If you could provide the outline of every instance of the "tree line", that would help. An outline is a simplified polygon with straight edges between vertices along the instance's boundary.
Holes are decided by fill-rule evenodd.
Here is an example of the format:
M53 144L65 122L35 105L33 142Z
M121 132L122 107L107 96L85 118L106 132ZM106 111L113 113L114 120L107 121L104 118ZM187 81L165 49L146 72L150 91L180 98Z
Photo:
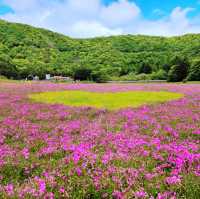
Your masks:
M108 80L133 80L156 79L166 80L175 82L185 80L196 81L200 80L200 34L190 34L182 36L169 38L137 35L137 36L130 35L106 37L102 37L90 39L73 39L69 37L40 28L36 28L26 25L6 22L0 19L0 75L15 79L23 79L30 75L37 75L41 79L45 78L45 74L68 76L76 80L88 80L98 82L104 82Z

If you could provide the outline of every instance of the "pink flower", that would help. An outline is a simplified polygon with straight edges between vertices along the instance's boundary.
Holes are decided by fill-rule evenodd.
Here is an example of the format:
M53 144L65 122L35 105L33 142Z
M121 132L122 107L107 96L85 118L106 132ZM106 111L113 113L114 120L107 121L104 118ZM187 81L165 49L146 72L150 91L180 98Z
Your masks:
M82 172L83 171L79 168L76 168L76 172L78 176L81 176Z
M197 130L193 132L193 134L198 135L200 135L200 130Z
M176 199L176 193L174 192L167 191L163 193L158 193L158 195L156 199Z
M35 177L36 181L37 179L38 187L40 195L44 194L46 190L46 184L44 180L39 178L40 177Z
M61 187L59 190L60 193L64 193L65 191L64 187Z
M123 198L123 193L119 191L114 191L113 194L112 194L115 199L123 199L124 197Z
M134 193L134 194L136 198L141 199L146 198L148 195L143 189L141 190Z
M166 179L166 183L170 185L180 184L181 183L181 179L180 176L170 176L172 177L167 177Z
M51 192L49 193L47 193L44 198L47 199L54 199L55 198L53 193Z
M25 159L28 159L29 157L29 150L26 148L25 147L22 151L22 153Z
M14 194L14 188L12 184L7 184L9 185L5 186L6 193L10 196Z

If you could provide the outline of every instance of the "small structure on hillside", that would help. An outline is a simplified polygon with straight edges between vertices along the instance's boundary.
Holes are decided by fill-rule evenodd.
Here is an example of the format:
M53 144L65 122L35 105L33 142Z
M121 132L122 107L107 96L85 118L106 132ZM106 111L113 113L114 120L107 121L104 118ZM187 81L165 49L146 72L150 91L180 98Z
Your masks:
M51 75L50 74L46 74L45 79L47 80L51 80Z
M67 81L71 82L74 80L70 77L58 76L51 76L50 74L46 74L45 79L45 80L50 81Z
M36 76L32 75L28 75L25 80L28 81L39 81L39 76L35 75Z
M39 75L38 77L37 75L33 77L34 82L35 81L39 81Z
M52 79L50 80L61 81L74 81L69 77L58 76L54 76L50 78Z
M28 75L26 79L29 80L29 81L34 79L34 76L32 75Z

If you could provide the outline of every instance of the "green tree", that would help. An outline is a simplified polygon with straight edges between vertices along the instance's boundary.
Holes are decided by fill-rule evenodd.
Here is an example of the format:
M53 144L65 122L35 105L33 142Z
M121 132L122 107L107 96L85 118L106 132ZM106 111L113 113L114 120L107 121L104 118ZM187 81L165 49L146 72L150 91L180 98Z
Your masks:
M73 76L74 80L82 80L80 81L85 80L90 80L91 78L91 74L92 70L88 67L84 66L81 66L74 68L73 72Z
M148 62L143 62L138 69L138 74L143 74L141 73L146 74L150 74L152 72L152 68Z
M18 72L15 66L15 65L12 64L11 61L9 57L3 54L4 55L0 55L0 75L6 76L8 78L12 78L16 79L18 76Z
M106 70L100 69L102 70L97 71L93 71L91 75L93 81L97 82L98 83L104 83L108 81L109 80L109 76Z
M178 82L182 81L187 77L190 64L189 63L188 59L185 57L179 56L175 56L171 61L172 66L168 73L168 78L166 79L170 82Z
M151 79L154 80L166 80L167 76L167 72L165 70L161 69L156 72L153 72L151 75Z
M170 67L170 64L166 64L166 62L162 67L162 69L168 73L170 69L171 65Z
M188 74L187 80L192 81L200 81L200 58L193 60L192 65L191 63L191 67L189 71L189 76Z
M25 78L29 75L35 75L32 73L34 73L32 64L29 60L25 59L13 59L12 62L12 64L16 66L19 76L19 78Z
M175 51L178 55L183 55L188 57L190 61L199 57L200 41L200 34L190 34L178 37L162 37L135 35L127 35L95 38L89 39L75 39L56 33L46 30L32 27L27 25L11 23L1 20L0 21L0 55L8 56L10 58L9 63L13 65L17 68L17 74L22 78L23 78L30 74L35 74L40 76L43 78L45 72L55 75L62 75L74 77L74 76L78 79L91 79L91 73L99 72L102 68L106 70L109 78L118 78L124 76L133 78L133 73L147 74L147 75L153 71L154 75L161 69L165 70L168 73L171 67L177 65L177 59L174 63L170 63L170 59L174 54ZM173 79L179 79L179 75L175 74ZM146 77L143 75L138 76L141 78ZM173 70L168 74L174 74ZM178 70L172 69L176 72Z

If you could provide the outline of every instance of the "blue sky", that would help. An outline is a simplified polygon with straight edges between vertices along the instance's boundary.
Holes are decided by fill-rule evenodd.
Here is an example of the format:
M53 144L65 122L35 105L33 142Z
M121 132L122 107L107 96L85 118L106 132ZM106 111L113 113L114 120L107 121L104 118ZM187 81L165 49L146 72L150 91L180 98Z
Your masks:
M54 31L63 33L72 37L89 37L113 35L124 34L139 34L162 35L168 36L175 35L179 35L189 33L200 33L200 0L167 0L163 1L159 0L0 0L0 18L14 22L19 22L50 29Z
M0 15L1 15L11 12L12 10L9 6L5 5L2 0L0 0Z
M196 0L132 0L132 2L134 2L140 7L143 12L143 15L148 18L157 18L157 16L152 12L156 9L159 9L165 12L166 14L171 12L171 10L178 6L185 7L192 7L196 9L194 13L196 12L198 14L199 11L200 13L200 1ZM118 0L102 0L106 5Z

